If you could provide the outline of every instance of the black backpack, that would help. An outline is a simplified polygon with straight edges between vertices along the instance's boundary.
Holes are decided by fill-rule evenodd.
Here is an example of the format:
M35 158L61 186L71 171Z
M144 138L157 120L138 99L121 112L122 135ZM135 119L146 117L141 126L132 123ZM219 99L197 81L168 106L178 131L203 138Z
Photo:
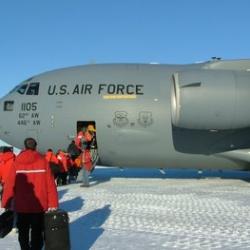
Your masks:
M49 166L51 170L54 175L59 173L60 171L60 165L53 162L49 162Z
M76 143L72 143L70 144L69 145L67 151L69 155L70 155L72 159L76 159L81 153L81 150L74 144Z

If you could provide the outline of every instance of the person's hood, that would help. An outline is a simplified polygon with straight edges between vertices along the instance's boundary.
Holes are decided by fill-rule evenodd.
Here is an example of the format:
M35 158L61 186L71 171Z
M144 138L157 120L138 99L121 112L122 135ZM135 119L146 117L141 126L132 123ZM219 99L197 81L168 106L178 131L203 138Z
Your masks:
M30 164L34 162L35 162L41 158L41 156L39 152L31 150L23 150L23 152L22 150L18 156L17 156L15 161L20 164Z

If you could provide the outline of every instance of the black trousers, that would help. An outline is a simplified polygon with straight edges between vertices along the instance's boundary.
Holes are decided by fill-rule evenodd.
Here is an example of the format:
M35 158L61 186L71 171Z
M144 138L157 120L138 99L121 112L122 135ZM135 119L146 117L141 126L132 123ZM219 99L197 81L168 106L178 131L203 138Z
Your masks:
M57 177L57 186L64 185L68 184L67 183L67 180L68 172L60 172Z
M44 213L17 213L17 222L18 234L19 232L18 238L21 249L22 250L41 250L43 246L44 242L44 238L43 234L44 228Z

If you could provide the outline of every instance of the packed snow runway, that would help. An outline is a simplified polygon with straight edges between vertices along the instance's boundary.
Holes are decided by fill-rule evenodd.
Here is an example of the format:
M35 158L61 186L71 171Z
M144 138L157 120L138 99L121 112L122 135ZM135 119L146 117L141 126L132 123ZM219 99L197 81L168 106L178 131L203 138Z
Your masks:
M250 191L250 173L235 171L226 171L222 173L215 171L207 171L200 175L194 170L168 170L164 176L159 170L135 169L121 171L116 168L97 168L91 179L91 188L81 188L78 183L58 188L60 197L60 207L69 212L72 250L102 249L181 249L250 249ZM0 240L0 249L19 249L16 233L12 232L5 238Z

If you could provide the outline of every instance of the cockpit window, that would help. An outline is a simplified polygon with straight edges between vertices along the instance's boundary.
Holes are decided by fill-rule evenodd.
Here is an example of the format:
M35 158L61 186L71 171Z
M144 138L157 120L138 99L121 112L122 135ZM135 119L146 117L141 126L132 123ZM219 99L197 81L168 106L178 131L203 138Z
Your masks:
M38 95L39 93L39 82L32 82L34 83L30 83L29 87L26 93L26 95Z
M16 90L16 91L21 94L24 94L26 90L28 85L26 84L22 85Z
M22 95L26 94L27 95L38 95L39 93L39 87L40 83L38 82L33 82L29 83L21 84L17 86L11 91L9 92L11 93L16 92Z
M5 101L4 104L4 111L13 111L14 109L14 101Z

